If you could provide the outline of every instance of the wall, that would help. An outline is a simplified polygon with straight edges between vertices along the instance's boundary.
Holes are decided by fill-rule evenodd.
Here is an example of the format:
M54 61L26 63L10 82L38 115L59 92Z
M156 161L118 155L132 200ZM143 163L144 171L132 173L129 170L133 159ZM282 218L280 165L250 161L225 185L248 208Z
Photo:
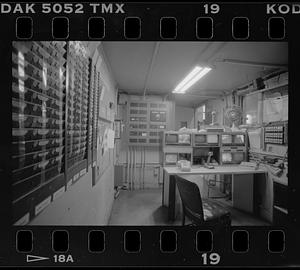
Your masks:
M113 178L113 166L111 166L104 174L98 183L92 188L92 171L90 167L86 175L85 175L73 185L60 197L53 202L30 223L30 225L107 225L109 218L113 201L113 185L111 185Z
M178 106L176 104L175 111L175 130L178 130L180 127L181 121L186 121L187 123L187 128L193 128L195 127L194 123L195 117L194 119L195 114L194 112L194 108Z
M95 186L92 187L92 171L90 167L87 174L86 174L74 184L68 188L67 192L53 202L38 216L29 225L107 225L108 223L114 199L114 162L111 163ZM108 107L109 102L113 102L116 109L116 98L117 90L115 86L115 82L109 68L105 62L104 55L100 45L98 51L100 56L98 61L101 61L100 73L103 81L106 87L101 105L104 110L100 110L100 115L113 121L115 116L114 109L110 110Z
M206 105L206 115L205 124L207 125L211 124L212 121L211 112L214 111L216 112L216 121L219 125L223 125L226 124L224 120L224 112L226 108L231 106L233 105L232 96L233 95L229 94L221 98L209 100L203 103ZM202 122L202 115L198 114L196 108L195 113L195 117L196 127L198 120ZM200 106L202 105L204 104L200 104Z

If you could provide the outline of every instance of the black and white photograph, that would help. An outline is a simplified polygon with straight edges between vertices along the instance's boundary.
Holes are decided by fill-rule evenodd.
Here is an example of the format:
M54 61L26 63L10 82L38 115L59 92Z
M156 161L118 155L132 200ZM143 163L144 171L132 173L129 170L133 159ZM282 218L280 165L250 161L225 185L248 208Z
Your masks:
M277 41L261 42L149 41L13 41L12 47L12 165L13 225L31 225L162 226L206 225L215 227L230 226L289 226L288 181L288 101L289 76L288 63L288 43Z

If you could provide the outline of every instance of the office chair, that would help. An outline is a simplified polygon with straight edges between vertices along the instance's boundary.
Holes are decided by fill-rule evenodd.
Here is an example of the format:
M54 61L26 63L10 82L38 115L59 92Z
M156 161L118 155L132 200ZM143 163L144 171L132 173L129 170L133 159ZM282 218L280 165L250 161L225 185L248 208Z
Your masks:
M194 183L184 179L181 177L176 175L176 183L181 197L183 213L182 214L182 225L185 225L185 217L187 217L192 221L191 225L226 226L231 226L231 217L230 212L223 207L217 203L211 200L207 199L202 199L200 193L198 186Z

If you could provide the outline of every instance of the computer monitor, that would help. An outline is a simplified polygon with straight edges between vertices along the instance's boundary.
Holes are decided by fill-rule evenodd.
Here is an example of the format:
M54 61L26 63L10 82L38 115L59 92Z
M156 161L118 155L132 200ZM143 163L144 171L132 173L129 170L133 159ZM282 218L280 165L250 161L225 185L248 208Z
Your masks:
M168 164L176 164L178 160L178 158L177 153L166 153L165 156L165 163Z
M205 144L206 142L206 135L202 134L195 134L195 138L194 136L195 140L195 144Z
M178 160L186 160L191 161L191 153L178 153Z
M222 153L222 163L232 163L232 153Z
M210 144L218 144L218 135L216 134L208 134L207 137L207 143Z
M245 143L245 135L241 134L236 134L238 135L234 135L233 138L233 143L235 144L244 145Z
M165 144L177 144L178 142L178 134L165 134Z
M232 159L233 163L238 164L242 162L243 160L244 162L245 156L244 152L234 152L236 153L232 153Z
M178 134L178 143L181 144L185 144L190 145L191 143L191 134Z
M232 144L232 135L228 134L222 134L222 144Z

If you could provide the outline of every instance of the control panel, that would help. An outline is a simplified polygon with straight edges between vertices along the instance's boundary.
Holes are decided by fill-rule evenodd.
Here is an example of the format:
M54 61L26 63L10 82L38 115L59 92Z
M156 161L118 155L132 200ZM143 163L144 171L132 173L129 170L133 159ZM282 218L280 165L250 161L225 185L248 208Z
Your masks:
M264 141L265 143L276 144L281 144L279 145L287 144L287 123L281 123L277 124L272 124L264 127Z
M128 104L128 145L133 146L160 146L161 142L161 131L164 131L168 129L170 105L169 102L163 102L141 101L130 101Z

